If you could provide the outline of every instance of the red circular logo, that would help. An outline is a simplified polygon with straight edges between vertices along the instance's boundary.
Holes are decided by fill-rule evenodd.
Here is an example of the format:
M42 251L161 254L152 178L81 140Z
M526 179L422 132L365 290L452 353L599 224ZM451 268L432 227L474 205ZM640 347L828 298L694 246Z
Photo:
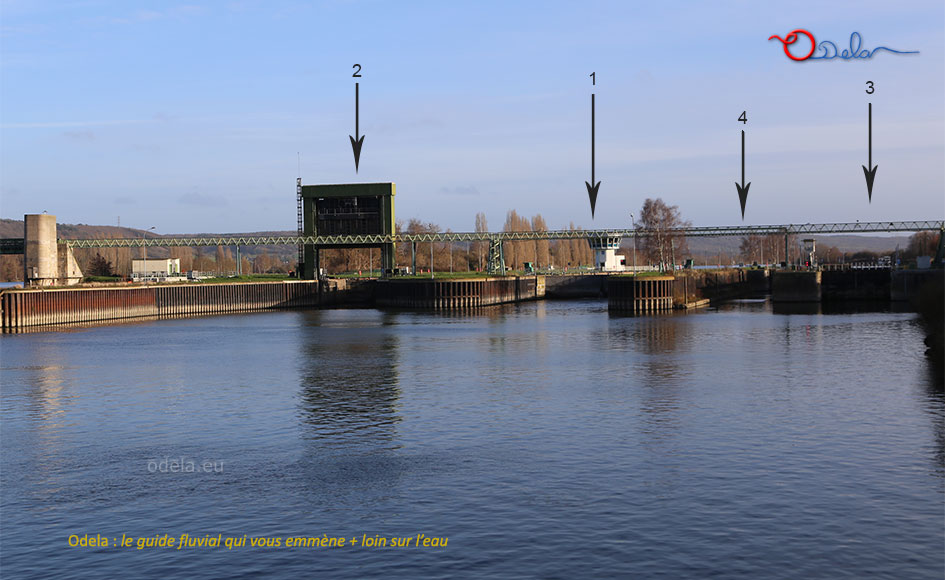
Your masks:
M802 61L807 59L814 53L816 46L816 42L813 36L809 31L802 29L795 29L788 34L785 39L777 35L773 35L768 39L769 41L776 38L783 43L783 48L786 55L791 59L797 61ZM801 57L796 57L789 51L789 45L793 44L797 42L801 34L805 35L810 39L811 45L810 51L805 55Z

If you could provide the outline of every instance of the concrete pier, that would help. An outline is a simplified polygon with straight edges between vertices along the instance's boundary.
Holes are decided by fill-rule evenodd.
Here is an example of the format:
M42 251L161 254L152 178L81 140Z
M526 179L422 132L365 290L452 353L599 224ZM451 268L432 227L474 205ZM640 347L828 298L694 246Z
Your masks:
M613 276L608 279L608 308L612 311L623 311L635 313L643 313L667 310L673 310L673 294L675 278L671 276Z

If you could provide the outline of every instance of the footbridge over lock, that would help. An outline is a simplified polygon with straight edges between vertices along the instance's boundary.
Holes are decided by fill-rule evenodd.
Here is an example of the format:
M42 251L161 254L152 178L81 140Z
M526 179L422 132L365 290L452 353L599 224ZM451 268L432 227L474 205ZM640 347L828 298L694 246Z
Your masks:
M945 228L945 220L921 221L857 222L691 227L661 230L637 228L623 229L531 231L523 232L449 232L413 234L399 233L281 236L221 236L95 239L59 239L57 243L73 248L242 246L261 245L295 245L313 252L321 249L353 247L391 247L403 243L410 244L415 261L417 244L435 242L455 243L470 242L487 242L489 246L489 271L498 275L505 271L503 244L512 241L585 239L594 247L613 246L617 240L634 239L670 234L682 237L724 237L728 236L775 235L784 236L786 246L791 235L856 234L930 231L941 233ZM312 268L311 275L318 271Z

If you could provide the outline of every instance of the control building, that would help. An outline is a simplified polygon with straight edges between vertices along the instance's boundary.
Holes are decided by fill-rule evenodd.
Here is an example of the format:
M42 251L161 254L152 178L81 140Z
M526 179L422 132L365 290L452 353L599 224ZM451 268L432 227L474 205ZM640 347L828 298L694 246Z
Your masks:
M370 235L393 236L395 232L394 199L396 187L394 183L341 184L333 185L302 185L300 178L297 187L299 207L299 228L301 236L359 236ZM381 268L385 276L395 267L395 246L394 242L378 243L349 239L343 242L319 245L306 243L302 249L299 270L303 279L315 279L319 269L319 250L331 248L360 248L379 247L381 251Z

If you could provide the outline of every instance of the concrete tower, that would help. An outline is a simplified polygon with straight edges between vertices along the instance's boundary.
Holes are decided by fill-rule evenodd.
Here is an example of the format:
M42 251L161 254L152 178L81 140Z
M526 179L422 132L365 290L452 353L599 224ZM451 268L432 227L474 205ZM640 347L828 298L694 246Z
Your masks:
M71 248L64 245L60 247L57 241L57 233L56 216L45 214L30 214L24 216L24 287L78 284L82 278L82 273L73 255Z
M24 287L55 285L58 279L58 258L56 216L44 214L32 214L24 216Z

